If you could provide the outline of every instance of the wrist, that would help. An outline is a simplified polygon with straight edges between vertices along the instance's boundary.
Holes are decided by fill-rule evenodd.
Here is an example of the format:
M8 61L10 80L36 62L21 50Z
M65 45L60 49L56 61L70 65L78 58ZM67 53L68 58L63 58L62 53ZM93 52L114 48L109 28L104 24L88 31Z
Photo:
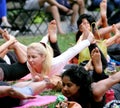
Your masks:
M50 80L51 79L45 78L44 81L46 85L46 88L50 89L53 88L53 85Z

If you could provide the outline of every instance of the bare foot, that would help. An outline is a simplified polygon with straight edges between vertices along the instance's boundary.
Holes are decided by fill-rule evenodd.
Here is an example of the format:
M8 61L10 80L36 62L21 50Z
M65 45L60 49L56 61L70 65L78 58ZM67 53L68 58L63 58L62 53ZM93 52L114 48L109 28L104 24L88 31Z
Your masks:
M91 53L92 63L95 70L98 74L101 74L102 72L102 67L101 56L98 48L94 48L96 49L93 49Z
M53 43L55 43L57 40L57 29L56 22L57 21L53 20L49 23L48 28L49 40Z
M100 4L100 12L101 18L97 21L96 25L97 23L97 26L104 26L104 23L107 24L107 18L106 13L107 5L107 1L106 0L102 0Z
M100 12L102 20L106 19L106 15L107 5L107 1L106 0L102 0L102 2L100 4Z
M120 43L120 32L116 26L115 24L112 25L114 36L116 38L115 43Z
M115 35L120 36L120 32L114 23L112 26L113 32Z

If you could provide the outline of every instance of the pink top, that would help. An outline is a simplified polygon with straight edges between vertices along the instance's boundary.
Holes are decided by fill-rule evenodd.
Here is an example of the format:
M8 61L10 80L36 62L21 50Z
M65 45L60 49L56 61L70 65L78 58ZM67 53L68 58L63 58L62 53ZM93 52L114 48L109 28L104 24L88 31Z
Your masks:
M60 55L54 58L53 57L51 69L49 76L50 77L53 75L60 75L62 72L65 65L68 64L69 61L75 56L82 51L82 50L90 45L90 42L88 40L84 40L79 43L68 49ZM36 70L33 70L31 66L30 66L28 62L27 64L33 78L35 75L41 76L39 75L41 74L34 71Z

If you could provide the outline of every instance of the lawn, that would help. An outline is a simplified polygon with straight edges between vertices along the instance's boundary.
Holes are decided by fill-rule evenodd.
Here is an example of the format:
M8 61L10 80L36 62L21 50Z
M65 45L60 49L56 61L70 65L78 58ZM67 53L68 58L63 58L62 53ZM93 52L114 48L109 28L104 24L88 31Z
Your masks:
M60 48L61 51L63 52L64 51L75 44L75 34L71 33L70 34L62 35L58 35L58 44ZM26 45L27 45L33 42L39 42L42 38L42 36L18 36L16 37L18 41ZM1 37L0 42L1 45L4 41Z

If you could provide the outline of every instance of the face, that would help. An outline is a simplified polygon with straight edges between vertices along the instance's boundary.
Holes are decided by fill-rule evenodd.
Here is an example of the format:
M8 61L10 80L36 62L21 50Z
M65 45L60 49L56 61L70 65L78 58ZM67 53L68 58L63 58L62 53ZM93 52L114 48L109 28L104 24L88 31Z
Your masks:
M45 59L45 56L41 54L39 54L36 50L30 49L28 49L27 52L27 57L28 61L32 68L36 68L40 67L42 63Z
M81 25L83 24L84 25L86 29L91 30L90 24L87 19L83 18L85 19L82 19L82 24L79 25L79 28L82 33L82 29Z
M77 94L80 87L75 84L72 82L71 82L69 77L68 76L64 76L62 80L63 84L62 92L64 96L68 97L68 98L73 96Z

